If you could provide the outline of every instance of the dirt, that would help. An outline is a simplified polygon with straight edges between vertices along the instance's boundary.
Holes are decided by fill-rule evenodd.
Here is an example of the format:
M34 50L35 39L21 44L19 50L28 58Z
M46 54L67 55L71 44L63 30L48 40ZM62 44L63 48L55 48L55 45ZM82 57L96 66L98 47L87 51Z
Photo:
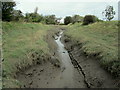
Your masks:
M52 42L48 42L54 46L55 45L56 46L54 48L52 47L51 53L52 52L54 52L54 53L52 53L51 59L55 58L56 57L58 58L61 63L61 66L60 67L56 67L53 63L51 63L51 61L55 61L53 60L49 60L50 62L49 62L38 65L32 67L27 70L26 70L20 74L19 73L18 79L21 83L21 88L86 88L86 85L85 85L82 73L77 71L77 69L75 69L71 62L68 52L64 49L64 45L62 44L60 40L61 36L62 35L56 35L58 39L57 39L53 42L51 41ZM48 36L50 40L51 40L50 38L52 37ZM57 45L56 45L55 44L54 42L56 42ZM53 38L52 38L53 41L55 39ZM56 52L55 52L55 48L56 48ZM57 46L57 49L56 47Z
M59 68L57 68L50 63L49 62L47 63L42 65L38 65L33 67L28 70L27 70L21 74L19 76L18 80L21 81L22 85L21 84L21 88L47 88L49 84L50 82L51 84L50 80L51 82L55 77L56 76L59 74Z
M89 58L85 57L81 52L80 47L76 46L72 46L74 45L73 42L68 40L67 43L65 40L69 39L67 38L69 37L64 37L62 33L65 30L59 29L58 28L58 33L59 31L61 32L54 36L55 37L48 35L47 38L49 40L48 44L51 49L52 56L50 61L42 64L36 65L24 71L19 74L17 79L21 82L21 88L114 88L116 87L115 83L114 78L111 77L105 70L101 68L100 64L96 60ZM51 59L59 60L60 64L60 67L55 65L54 63L50 63L55 61ZM61 40L61 36L62 38L62 43ZM64 46L65 44L65 48Z
M70 37L65 36L62 38L62 42L64 42L65 47L69 52L70 57L72 61L72 63L76 69L77 68L80 72L81 71L84 77L84 81L86 84L88 88L115 88L118 87L116 88L120 87L118 85L118 83L116 83L116 79L109 74L111 73L106 72L101 66L99 62L99 60L98 60L94 57L88 57L84 54L83 53L81 49L81 45L77 42L73 41L71 41Z

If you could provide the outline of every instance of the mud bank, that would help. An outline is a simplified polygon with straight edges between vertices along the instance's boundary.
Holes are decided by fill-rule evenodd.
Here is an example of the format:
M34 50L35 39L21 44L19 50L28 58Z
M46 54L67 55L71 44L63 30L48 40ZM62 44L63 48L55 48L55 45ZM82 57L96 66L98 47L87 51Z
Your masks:
M115 88L119 87L119 84L115 82L117 81L119 80L114 79L111 75L102 68L101 68L100 64L98 60L96 60L97 58L92 57L88 57L84 54L86 53L83 53L81 49L82 45L79 43L75 41L72 41L69 36L64 35L62 39L62 41L65 45L66 50L69 52L69 55L75 68L77 68L78 71L81 72L84 78L84 81L88 88Z
M83 79L82 73L80 73L76 70L71 62L71 60L67 51L64 47L64 45L61 41L62 33L63 35L63 30L59 30L61 31L56 35L53 37L55 37L55 41L58 47L57 50L58 54L60 59L59 59L61 63L61 69L60 73L55 79L51 86L53 87L60 88L83 88L81 87L85 88L86 86Z
M79 71L72 65L71 60L68 53L65 49L63 44L61 42L62 33L58 33L60 32L58 31L54 37L53 35L55 34L50 34L50 33L54 33L50 31L48 36L47 35L48 44L51 49L51 55L52 53L50 60L49 60L50 62L43 63L41 64L37 64L37 65L30 68L26 70L20 74L19 73L18 79L22 84L21 83L21 88L87 88L87 86L84 81L84 77L81 72L77 72ZM60 67L53 63L57 60L59 60L60 64ZM62 30L60 29L59 29L58 30ZM56 36L56 40L55 38Z
M16 76L17 76L16 78L20 83L20 88L45 88L49 87L49 84L55 77L56 76L59 74L60 68L60 64L59 59L56 53L55 54L57 46L56 45L54 41L53 35L58 32L58 30L54 31L55 30L49 30L47 34L44 38L44 39L48 44L50 54L49 52L49 54L45 54L41 55L41 53L37 52L34 53L29 56L33 61L34 64L33 65L28 67L28 68L23 69L19 72L18 72Z

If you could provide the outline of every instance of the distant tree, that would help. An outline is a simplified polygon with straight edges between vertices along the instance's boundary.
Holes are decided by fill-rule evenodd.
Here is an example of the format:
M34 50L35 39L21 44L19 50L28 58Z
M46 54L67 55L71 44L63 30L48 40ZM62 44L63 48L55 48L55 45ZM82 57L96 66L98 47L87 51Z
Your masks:
M56 19L55 15L50 15L45 17L46 23L47 24L56 24L57 22L56 23Z
M2 2L2 20L5 21L11 21L13 17L13 14L14 8L12 8L16 6L16 3L14 2Z
M25 16L25 21L28 22L32 22L32 20L31 13L26 13Z
M83 17L79 15L74 15L72 18L72 22L73 24L77 22L82 22L83 21Z
M106 9L101 13L105 16L106 20L108 20L109 21L113 19L115 14L115 12L113 6L107 6Z
M66 26L67 24L72 23L72 17L71 16L67 16L66 18L65 16L64 23Z
M96 16L92 15L87 15L85 17L84 16L83 25L87 25L91 23L93 23L99 20L98 19Z
M26 13L25 16L25 21L28 22L40 22L45 23L45 19L44 16L43 16L39 14L38 14L37 10L38 12L38 7L36 7L34 11L34 13Z
M20 21L20 20L24 21L24 17L21 11L22 10L14 10L13 13L13 21Z
M43 20L43 16L38 14L39 13L26 13L25 17L25 21L28 22L41 22Z

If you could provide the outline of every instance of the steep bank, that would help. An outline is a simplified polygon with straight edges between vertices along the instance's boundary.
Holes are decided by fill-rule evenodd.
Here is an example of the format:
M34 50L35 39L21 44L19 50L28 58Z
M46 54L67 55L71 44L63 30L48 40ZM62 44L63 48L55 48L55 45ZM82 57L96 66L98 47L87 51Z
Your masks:
M12 88L19 87L19 86L21 83L17 80L16 79L18 73L23 71L33 66L34 66L38 65L43 64L52 60L53 64L56 64L56 62L53 62L55 61L51 59L51 53L47 43L45 40L48 30L49 30L54 27L52 26L45 25L38 23L20 23L8 22L4 22L2 23L3 29L3 52L4 58L2 63L3 67L3 87L6 88Z
M73 25L69 26L67 31L65 31L63 41L65 44L68 51L73 62L72 63L82 71L84 76L88 79L85 80L85 82L87 81L88 82L88 86L93 87L118 87L120 86L119 81L119 64L120 64L118 59L117 61L117 46L113 46L116 45L117 45L117 37L118 39L117 32L117 22L103 22L105 23L100 23L86 26L82 26L78 24ZM116 56L111 57L113 58L106 56L105 52L106 53L112 53ZM110 72L111 71L113 71L112 74L115 77L111 77L110 73L107 72L103 69L105 69ZM112 26L106 27L108 24L113 26L112 30L109 31L109 34L107 30L109 30L111 27ZM105 48L105 45L106 45L110 44L109 49ZM108 42L114 40L111 44ZM102 63L104 61L107 63ZM112 66L109 65L114 65L114 67ZM102 25L104 25L104 29L103 27ZM104 47L104 51L102 51L103 49ZM99 30L94 30L97 29ZM111 82L113 83L108 83ZM107 35L106 33L107 31ZM114 78L116 77L116 79ZM110 36L112 37L109 37ZM102 56L104 57L101 57ZM111 61L108 61L109 60ZM109 79L110 78L112 79ZM112 81L109 81L110 80Z
M118 22L116 21L113 21L109 22L101 22L92 24L85 26L80 25L79 23L77 24L72 25L68 26L68 30L65 33L66 37L67 36L69 37L65 40L68 41L70 38L73 41L75 41L75 44L79 43L84 54L86 54L86 56L90 57L94 57L99 58L100 63L104 69L105 68L108 71L114 76L116 77L120 77L120 60L118 58Z
M102 68L101 67L99 62L95 60L97 59L93 58L89 58L87 57L83 54L81 48L80 50L81 46L80 48L78 43L78 45L74 44L74 42L70 41L66 43L65 44L66 48L69 52L70 57L72 61L72 65L73 63L74 67L78 69L78 71L80 71L84 77L84 81L87 85L88 88L114 88L118 86L114 78L110 77L112 76Z

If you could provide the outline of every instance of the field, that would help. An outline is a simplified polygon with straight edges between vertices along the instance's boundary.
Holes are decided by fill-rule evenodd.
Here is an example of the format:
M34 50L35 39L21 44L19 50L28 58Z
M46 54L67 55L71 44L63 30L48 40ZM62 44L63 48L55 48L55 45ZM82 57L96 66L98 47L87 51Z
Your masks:
M70 25L69 24L68 29L65 33L66 36L71 37L69 38L73 41L76 41L82 44L82 51L88 55L86 56L96 56L97 58L101 58L99 59L102 67L104 67L104 68L115 76L120 76L120 60L118 58L118 22L116 21L111 21L109 22L99 22L92 24L84 26L79 24L80 23L73 24L75 25Z
M20 71L21 69L23 70L28 67L33 65L34 63L35 65L35 61L33 61L33 57L30 56L39 53L40 57L41 56L49 55L50 54L49 50L48 45L45 41L45 37L47 33L47 29L48 31L52 26L43 25L41 24L25 23L5 22L2 23L3 31L3 53L4 57L3 66L3 88L4 86L11 87L17 87L17 83L18 84L20 83L13 77L16 77L16 73Z

